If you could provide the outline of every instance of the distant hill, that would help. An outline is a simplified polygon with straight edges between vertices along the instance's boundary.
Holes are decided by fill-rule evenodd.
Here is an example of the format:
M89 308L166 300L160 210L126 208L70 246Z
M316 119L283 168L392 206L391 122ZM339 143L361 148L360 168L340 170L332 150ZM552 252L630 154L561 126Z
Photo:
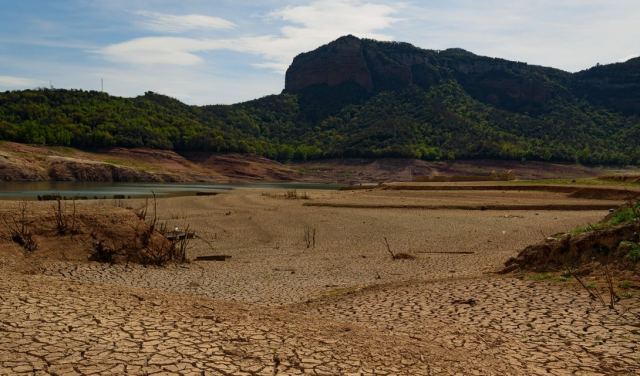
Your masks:
M489 158L514 160L573 161L590 164L640 164L640 58L623 63L599 66L574 74L556 69L476 55L460 49L438 51L421 49L406 43L382 42L346 36L313 51L297 56L287 71L284 92L236 105L192 106L152 92L136 98L120 98L101 93L72 90L31 90L0 93L0 139L37 144L73 146L86 149L106 148L114 146L159 148L179 151L202 151L250 153L281 160L300 160L339 157L407 157L432 160Z

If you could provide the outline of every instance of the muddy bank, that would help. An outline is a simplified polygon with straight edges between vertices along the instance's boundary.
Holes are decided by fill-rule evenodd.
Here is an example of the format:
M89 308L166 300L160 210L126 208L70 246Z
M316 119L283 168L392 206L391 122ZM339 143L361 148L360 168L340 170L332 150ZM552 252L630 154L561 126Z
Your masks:
M539 243L527 247L515 257L509 259L505 264L504 272L519 270L548 271L564 271L575 268L586 270L586 274L592 269L597 269L604 265L608 265L616 270L630 270L636 273L640 270L640 202L622 206L599 222L575 229L569 232L556 234Z
M368 159L362 158L352 158L350 159L330 159L319 161L313 161L296 164L305 170L325 179L347 183L381 182L390 181L445 181L484 180L489 181L498 179L503 180L521 179L527 180L559 178L578 178L593 177L608 173L616 173L605 167L592 167L573 164L538 162L529 162L494 160L426 161L413 159L391 158Z
M565 178L582 178L622 172L618 170L567 164L551 163L479 160L474 161L429 162L420 160L387 158L373 159L331 159L305 162L283 163L256 156L235 154L217 154L206 152L177 153L173 151L138 148L116 148L94 151L83 151L71 148L30 145L8 142L0 142L0 181L65 181L88 182L251 182L261 181L278 182L288 181L319 182L347 184L357 184L370 182L427 180L446 181L458 180L462 177L481 177L504 176L520 179ZM630 174L632 170L621 170Z
M485 184L479 185L431 185L417 184L385 185L378 186L376 189L387 190L410 191L536 191L543 192L564 193L570 198L598 199L607 200L632 200L640 198L640 189L615 188L611 187L593 187L581 186L559 185L523 185L511 184L489 185ZM361 189L361 187L355 187L355 189ZM352 188L345 188L347 190Z
M561 204L517 205L502 205L498 204L476 205L425 205L403 204L392 205L378 204L331 203L314 202L316 203L306 203L302 206L319 207L344 208L369 209L402 209L425 210L460 210L483 211L487 210L500 211L520 211L524 210L547 211L583 211L606 210L611 208L611 205L605 204Z
M29 182L40 181L115 182L182 182L205 181L219 181L225 179L211 171L207 171L173 152L157 150L116 148L104 151L88 152L70 148L50 147L28 145L6 142L2 142L0 146L0 181Z

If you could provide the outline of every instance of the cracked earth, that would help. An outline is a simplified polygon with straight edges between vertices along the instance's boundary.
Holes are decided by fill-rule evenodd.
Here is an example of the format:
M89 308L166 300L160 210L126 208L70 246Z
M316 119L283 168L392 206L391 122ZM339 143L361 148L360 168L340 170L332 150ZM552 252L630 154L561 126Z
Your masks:
M24 257L0 247L0 375L117 375L121 374L212 375L578 375L634 375L640 373L640 326L636 314L640 314L640 300L634 292L620 303L620 315L591 301L586 293L571 283L492 275L507 258L541 237L600 219L606 212L486 212L308 208L300 202L264 196L260 191L240 190L219 196L161 199L161 218L176 224L187 222L214 245L195 241L190 256L224 253L233 257L226 262L197 262L164 268L146 268L135 265L104 265L73 257L72 251L63 260L45 252ZM416 260L392 261L386 253L379 237L387 236L395 250L415 254ZM302 239L303 224L317 227L318 247L307 250ZM311 192L312 199L343 200L346 194L338 192ZM528 200L556 201L557 197L527 196Z

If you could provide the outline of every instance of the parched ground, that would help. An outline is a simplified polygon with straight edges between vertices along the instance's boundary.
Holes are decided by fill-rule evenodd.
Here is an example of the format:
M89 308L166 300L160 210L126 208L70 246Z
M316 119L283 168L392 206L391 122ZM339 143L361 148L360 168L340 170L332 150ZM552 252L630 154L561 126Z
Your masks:
M284 310L262 308L257 310L252 306L231 304L189 296L173 295L115 286L73 283L40 276L12 276L0 282L1 301L0 312L0 374L57 374L62 375L87 374L231 374L235 375L314 374L330 375L343 374L409 374L422 375L451 374L473 371L479 374L504 374L512 369L485 356L473 359L461 351L445 351L442 347L403 335L381 333L347 323L334 323L316 315L294 313Z
M46 257L24 257L0 247L4 259L0 266L0 374L152 374L293 374L468 375L633 375L640 371L640 302L634 289L626 292L619 315L590 300L586 292L568 282L499 276L494 273L508 257L545 236L599 220L607 210L583 211L512 210L496 211L322 208L302 205L311 202L396 202L485 203L499 200L553 204L569 201L564 195L538 192L354 192L309 191L310 200L286 200L282 191L244 189L216 196L160 199L159 216L174 226L190 225L204 239L193 242L190 256L231 255L225 262L197 262L164 268L146 268L136 265L103 265L78 258L80 246L67 241L65 260L47 252ZM385 237L394 252L405 252L417 257L413 260L392 260L386 250ZM110 202L87 203L97 212L115 210ZM316 245L306 248L305 229L316 229ZM47 203L33 203L33 210L46 210ZM141 201L125 201L125 205L140 206Z
M447 280L428 283L377 288L352 296L301 306L302 312L311 312L336 321L361 325L379 333L401 333L428 343L438 344L446 348L487 355L524 374L547 375L584 374L629 375L640 370L640 327L632 312L640 313L638 302L630 302L624 309L632 309L621 317L607 308L593 304L585 292L574 288L512 278L480 278L468 280Z

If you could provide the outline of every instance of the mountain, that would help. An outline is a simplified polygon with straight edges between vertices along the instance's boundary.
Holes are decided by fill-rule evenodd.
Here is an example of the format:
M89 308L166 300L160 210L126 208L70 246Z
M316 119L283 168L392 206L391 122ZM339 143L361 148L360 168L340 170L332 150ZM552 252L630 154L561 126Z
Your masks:
M620 63L607 65L599 65L588 70L579 73L575 75L572 84L574 91L579 97L585 98L593 104L600 106L629 115L639 115L640 111L640 57L628 61L624 63Z
M504 109L520 111L543 111L547 102L556 98L568 97L571 93L565 88L571 79L571 74L556 69L532 66L527 64L478 56L461 49L450 49L442 51L423 50L406 43L372 41L359 39L353 36L345 36L312 52L301 54L295 58L286 75L285 92L298 93L317 86L334 87L355 84L368 93L396 90L415 85L425 90L448 81L456 81L473 98Z
M250 153L281 160L339 157L407 157L432 160L486 158L519 160L545 160L615 164L640 164L640 58L623 63L599 66L577 73L477 55L461 49L425 50L406 43L376 41L346 36L312 51L298 55L287 71L283 93L233 105L191 106L152 92L136 98L118 98L103 93L72 90L31 90L0 93L0 139L36 144L67 145L90 149L118 146L169 149L181 152L197 151Z

